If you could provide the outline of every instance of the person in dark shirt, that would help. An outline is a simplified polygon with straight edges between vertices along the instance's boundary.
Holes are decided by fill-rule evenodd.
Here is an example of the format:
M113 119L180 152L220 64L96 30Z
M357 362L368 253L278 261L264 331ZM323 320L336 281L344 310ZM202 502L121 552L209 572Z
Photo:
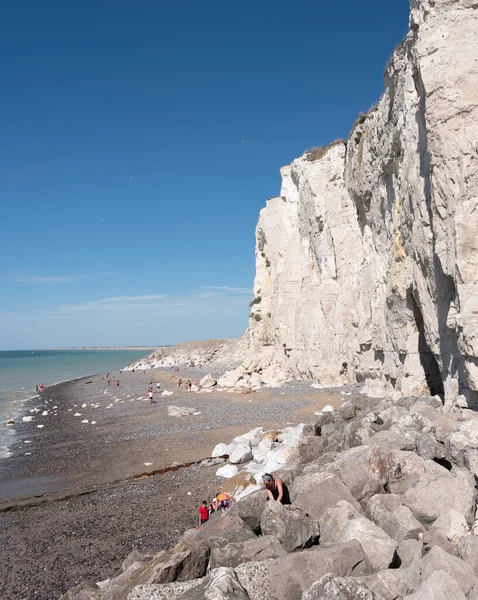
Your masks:
M289 491L285 483L279 478L275 478L270 474L264 474L262 478L269 500L278 501L282 503L287 505L291 504L289 493Z

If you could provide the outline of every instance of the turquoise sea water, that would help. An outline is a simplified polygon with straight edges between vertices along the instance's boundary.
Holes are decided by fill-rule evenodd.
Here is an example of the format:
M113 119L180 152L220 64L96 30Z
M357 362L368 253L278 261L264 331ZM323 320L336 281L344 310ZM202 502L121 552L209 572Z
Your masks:
M43 383L45 386L58 382L95 374L118 371L137 359L147 355L153 350L135 349L113 350L109 349L87 350L40 350L0 351L0 456L7 445L10 437L13 433L6 425L7 420L15 417L21 412L23 401L35 395L35 385Z

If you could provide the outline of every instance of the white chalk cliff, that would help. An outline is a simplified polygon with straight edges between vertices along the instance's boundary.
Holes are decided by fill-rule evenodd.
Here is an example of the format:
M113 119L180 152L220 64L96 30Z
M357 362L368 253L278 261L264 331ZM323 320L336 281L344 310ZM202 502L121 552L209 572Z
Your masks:
M255 296L249 327L240 345L247 357L244 364L248 371L266 369L286 370L299 378L312 378L324 384L365 381L368 392L400 394L442 393L450 405L463 395L470 406L478 407L478 0L411 0L410 30L403 42L396 48L385 72L385 91L377 106L358 119L347 141L333 143L328 149L307 153L282 169L281 196L268 201L257 224Z

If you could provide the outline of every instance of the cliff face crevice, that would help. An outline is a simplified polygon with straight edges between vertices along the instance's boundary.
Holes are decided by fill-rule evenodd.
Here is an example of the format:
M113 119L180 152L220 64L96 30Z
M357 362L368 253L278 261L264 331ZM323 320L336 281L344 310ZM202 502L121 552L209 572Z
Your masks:
M385 72L385 92L377 105L357 120L346 142L334 142L326 151L306 154L281 169L282 181L280 196L269 200L259 216L257 231L255 296L262 299L253 306L250 324L241 344L248 370L270 367L289 372L300 378L313 378L326 385L365 380L368 393L389 391L400 396L438 390L450 405L463 395L470 406L478 406L478 21L478 13L472 0L411 0L410 31L394 52Z

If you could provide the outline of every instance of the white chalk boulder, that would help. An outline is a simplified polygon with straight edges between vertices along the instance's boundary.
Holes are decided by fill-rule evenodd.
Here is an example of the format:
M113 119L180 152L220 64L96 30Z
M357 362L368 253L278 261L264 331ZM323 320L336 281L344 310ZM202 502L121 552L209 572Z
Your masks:
M213 387L217 384L217 380L211 376L210 372L209 374L205 376L201 379L199 383L201 388L209 388Z
M232 443L230 447L229 458L229 462L232 464L241 464L247 462L252 459L253 455L252 450L249 443L241 442L236 444Z
M234 466L236 465L227 464L219 468L216 472L216 476L225 478L229 479L235 476L239 471L238 467Z

